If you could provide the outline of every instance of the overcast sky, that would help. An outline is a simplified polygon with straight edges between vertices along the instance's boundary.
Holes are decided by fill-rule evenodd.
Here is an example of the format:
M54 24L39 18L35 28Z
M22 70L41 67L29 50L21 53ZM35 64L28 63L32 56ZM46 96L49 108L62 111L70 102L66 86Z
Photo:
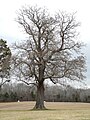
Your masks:
M41 7L45 7L51 12L57 12L58 10L65 11L70 12L68 13L77 12L76 17L77 21L81 22L81 25L79 29L80 35L80 40L87 44L85 50L85 55L87 59L87 83L89 87L90 85L90 73L89 75L90 67L90 54L89 56L90 48L90 29L90 0L0 0L0 38L7 40L8 44L9 45L14 42L17 41L21 41L19 40L24 39L24 37L23 33L20 28L19 28L17 23L15 21L16 16L17 18L16 11L18 11L22 6L26 5L30 5L31 6L36 5Z

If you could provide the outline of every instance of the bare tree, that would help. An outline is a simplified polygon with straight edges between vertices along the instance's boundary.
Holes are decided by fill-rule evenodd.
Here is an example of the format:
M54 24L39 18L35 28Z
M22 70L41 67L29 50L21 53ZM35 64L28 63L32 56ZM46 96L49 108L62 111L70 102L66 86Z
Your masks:
M58 12L55 16L51 16L47 11L48 10L40 8L34 7L25 7L19 10L18 14L17 21L23 29L25 33L29 36L27 40L19 44L16 44L12 47L17 50L13 52L15 54L13 58L15 70L17 72L13 73L17 76L17 79L24 82L29 85L29 84L33 84L37 86L37 95L36 104L34 108L37 109L45 109L44 102L44 80L51 81L55 84L58 83L62 85L66 85L66 81L68 80L75 81L81 81L86 77L82 74L85 72L85 59L83 55L80 51L80 50L83 45L82 43L78 42L77 37L78 33L77 32L77 28L79 24L75 19L75 14L68 14L64 12Z

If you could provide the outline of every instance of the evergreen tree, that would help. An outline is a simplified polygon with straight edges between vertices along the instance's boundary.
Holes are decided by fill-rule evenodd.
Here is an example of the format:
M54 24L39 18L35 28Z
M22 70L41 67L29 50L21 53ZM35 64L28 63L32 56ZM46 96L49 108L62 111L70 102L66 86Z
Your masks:
M8 77L9 79L10 71L10 64L11 52L10 48L7 46L7 42L5 40L1 39L0 40L0 89L1 87L4 83L9 82Z

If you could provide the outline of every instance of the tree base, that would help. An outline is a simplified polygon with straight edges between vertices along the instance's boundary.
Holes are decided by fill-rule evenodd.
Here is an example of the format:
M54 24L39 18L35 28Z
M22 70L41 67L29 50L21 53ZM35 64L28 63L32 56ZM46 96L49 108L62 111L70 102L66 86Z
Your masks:
M34 110L49 110L44 106L37 106L35 105L33 109Z

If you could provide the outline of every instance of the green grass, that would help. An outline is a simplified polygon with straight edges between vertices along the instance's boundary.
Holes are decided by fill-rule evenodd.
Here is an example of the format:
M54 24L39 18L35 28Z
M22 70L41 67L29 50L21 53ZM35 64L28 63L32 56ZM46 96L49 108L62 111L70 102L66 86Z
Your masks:
M58 103L60 102L54 103L52 101L52 103L47 102L45 103L47 108L49 109L47 110L43 110L37 111L29 110L32 109L35 103L33 102L21 102L19 103L0 103L0 120L90 120L90 104L88 103Z

